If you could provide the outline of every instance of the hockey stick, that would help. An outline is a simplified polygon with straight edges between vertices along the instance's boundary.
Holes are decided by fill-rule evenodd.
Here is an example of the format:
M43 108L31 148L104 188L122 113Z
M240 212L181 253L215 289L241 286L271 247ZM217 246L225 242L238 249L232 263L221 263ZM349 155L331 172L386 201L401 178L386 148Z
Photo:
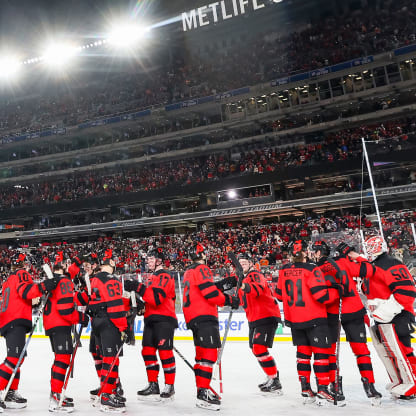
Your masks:
M24 357L31 339L39 321L48 300L50 294L48 292L42 304L39 309L38 315L37 315L31 330L24 346L14 369L12 373L8 383L1 396L0 401L4 402L11 385L19 369ZM49 280L50 279L53 278L53 274L50 268L46 263L42 267Z
M69 365L66 372L64 382L59 401L58 408L62 408L62 403L64 399L66 390L70 376L72 375L72 369L73 371L75 357L77 350L80 345L80 340L82 331L84 327L81 324L81 327L78 333L76 333L75 340L75 344Z
M173 349L180 358L186 363L189 368L194 372L194 368L192 365L182 354L174 345L173 348ZM221 399L221 398L211 386L209 386L209 390L215 395Z
M338 402L338 397L340 381L340 370L339 366L340 348L340 340L342 313L342 294L339 290L339 299L338 320L337 337L335 353L336 359L336 367L335 386L335 390L334 405L336 406ZM341 269L335 261L331 258L327 258L327 260L330 264L334 266L338 273L342 273ZM342 283L340 281L341 285L342 287Z
M217 360L214 365L213 378L217 380L218 376L219 364L222 358L223 353L228 334L233 313L233 311L231 308L228 318L222 342L218 354ZM232 263L235 268L236 273L238 278L235 293L235 295L238 295L238 292L242 284L242 280L244 279L244 273L242 268L234 252L228 252L228 257Z
M98 401L100 398L103 390L108 381L110 375L114 367L116 362L120 355L123 348L124 342L122 342L122 343L116 354L116 355L113 360L106 376L104 380L101 382L100 387L100 388L97 394L96 403L98 403Z

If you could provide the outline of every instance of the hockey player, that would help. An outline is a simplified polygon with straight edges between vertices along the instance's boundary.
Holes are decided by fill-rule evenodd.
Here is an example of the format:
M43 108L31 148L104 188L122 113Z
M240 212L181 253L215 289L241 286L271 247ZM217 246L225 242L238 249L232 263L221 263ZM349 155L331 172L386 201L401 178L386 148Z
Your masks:
M375 347L386 368L392 383L388 387L393 396L405 399L412 398L416 393L416 359L411 344L411 335L414 331L414 302L416 295L416 289L414 280L407 268L401 261L387 254L387 245L380 236L371 236L364 241L368 257L375 269L374 275L370 278L364 280L363 290L367 298L368 305L376 324L371 330ZM356 252L349 255L355 257Z
M142 354L146 367L148 385L145 389L137 391L138 399L156 401L173 399L175 393L174 386L176 371L175 358L173 352L173 343L174 331L178 326L175 308L176 295L174 278L162 267L165 259L162 247L149 252L146 258L148 270L152 273L147 282L147 286L134 280L126 280L124 284L125 291L137 291L145 303L144 326L142 344ZM157 351L164 371L165 389L160 393L158 380L159 368L156 353Z
M76 310L74 299L74 286L72 280L64 274L64 268L62 263L56 263L53 269L54 275L57 279L58 283L56 288L51 293L45 306L43 323L45 329L45 333L49 336L52 348L55 356L51 371L51 389L49 411L68 412L73 412L74 408L74 404L72 399L64 397L59 407L66 372L70 362L73 351L73 344L71 334L71 325L79 323L84 326L88 325L88 317L82 313Z
M7 356L4 362L0 366L0 390L3 391L6 387L17 364L26 341L26 335L32 328L32 300L40 297L45 293L49 292L56 288L59 279L48 279L38 284L34 284L31 276L28 272L28 265L24 254L20 254L18 258L12 261L11 270L11 274L3 284L2 291L2 299L0 307L0 334L6 338ZM4 403L0 402L1 408L25 408L28 401L17 392L20 378L20 367L24 360L22 360L7 394Z
M307 243L301 239L292 244L293 263L286 264L280 271L276 292L278 300L282 301L286 326L291 328L293 343L297 348L297 368L302 392L305 402L315 402L315 394L310 387L311 362L312 352L314 356L314 370L317 380L318 390L316 394L319 404L326 402L334 403L335 395L328 387L330 382L329 357L331 350L331 339L327 319L327 311L326 304L333 302L336 297L337 290L328 285L320 269L315 264L307 262Z
M189 249L188 254L194 263L186 270L184 277L183 306L184 316L188 328L192 330L196 352L194 369L197 389L197 407L213 410L220 410L221 400L209 390L214 365L217 359L218 349L221 345L218 318L218 306L231 305L232 300L231 296L223 294L214 283L212 271L205 263L206 258L203 245L196 243Z
M272 348L277 326L281 322L280 311L276 301L272 295L271 291L263 274L254 269L253 259L247 252L238 256L239 262L242 267L245 276L238 294L238 300L245 310L249 326L249 345L263 370L267 376L267 380L263 383L259 385L261 391L267 393L273 393L282 394L282 387L279 378L279 373L277 369L275 361L267 349Z
M114 260L107 258L102 260L101 270L92 277L91 282L91 299L89 303L88 310L92 319L91 323L95 337L95 341L103 355L103 359L102 368L100 373L101 381L101 411L125 412L125 400L116 394L116 384L118 377L118 373L119 359L116 360L116 354L121 347L123 342L128 342L128 335L124 332L127 328L126 314L122 298L122 284L114 277L115 264ZM111 366L114 361L115 364L110 374L109 373Z
M365 320L369 322L365 308L357 291L353 277L367 278L373 274L373 267L364 258L359 264L346 255L354 250L342 242L336 249L340 256L329 261L330 249L325 241L316 241L312 246L312 253L325 278L334 287L342 281L343 285L339 285L340 290L333 303L327 305L328 323L331 333L331 339L332 343L330 359L330 374L331 388L335 392L336 357L335 353L338 338L340 293L342 297L341 323L351 348L356 357L364 389L368 397L376 404L381 399L381 395L374 387L374 375L370 353L367 343ZM344 399L342 389L342 377L339 377L338 391L340 399Z

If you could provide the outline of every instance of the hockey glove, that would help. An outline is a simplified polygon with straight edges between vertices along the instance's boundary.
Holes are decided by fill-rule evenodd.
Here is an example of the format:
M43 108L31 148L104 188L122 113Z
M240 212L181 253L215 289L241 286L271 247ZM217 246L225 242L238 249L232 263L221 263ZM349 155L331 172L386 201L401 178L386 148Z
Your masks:
M131 340L129 333L128 334L127 330L121 332L121 341L124 343L129 344Z
M355 251L353 247L351 247L345 243L343 242L336 247L336 251L338 252L340 256L347 256L349 252L354 251Z
M141 296L143 296L146 289L146 286L139 282L135 280L125 280L124 283L124 290L128 292L134 291L136 292Z
M51 279L47 279L42 282L38 284L39 290L43 293L50 292L54 290L57 286L60 279L60 275L59 277L55 277Z
M143 316L145 311L145 302L144 302L140 299L136 299L137 305L137 316Z
M235 310L239 308L240 304L240 300L238 296L225 295L225 301L224 306L230 306L232 310Z
M223 292L231 289L237 285L237 280L235 276L230 276L215 282L216 287Z
M81 267L82 263L82 260L80 258L76 257L73 258L73 263L74 263L79 267Z
M86 314L80 312L79 315L79 323L80 323L82 327L87 327L89 322L89 316Z

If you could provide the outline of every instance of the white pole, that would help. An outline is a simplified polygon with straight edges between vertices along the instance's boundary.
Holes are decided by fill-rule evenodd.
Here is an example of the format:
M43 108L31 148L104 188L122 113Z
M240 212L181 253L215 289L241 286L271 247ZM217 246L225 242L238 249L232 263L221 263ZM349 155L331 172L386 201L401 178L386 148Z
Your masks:
M411 227L412 231L415 244L416 246L416 236L415 227L414 223L411 223Z
M365 140L363 137L362 140L363 150L367 166L372 191L374 202L375 207L380 229L380 234L384 241L384 237L382 225L377 199L372 175L371 168L370 164L366 147Z
M178 282L179 296L181 307L181 309L183 309L183 305L182 292L180 279L181 277L180 278L180 274L178 271L177 274Z

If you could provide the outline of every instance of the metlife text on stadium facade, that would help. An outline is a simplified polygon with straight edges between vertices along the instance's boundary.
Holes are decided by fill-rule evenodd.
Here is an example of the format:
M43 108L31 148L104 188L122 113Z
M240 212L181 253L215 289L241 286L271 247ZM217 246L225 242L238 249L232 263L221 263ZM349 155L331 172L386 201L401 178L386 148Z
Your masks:
M256 11L267 6L264 0L223 0L218 2L214 2L182 13L183 30L186 31L209 25L210 24L227 20L240 15L246 14L247 12Z

